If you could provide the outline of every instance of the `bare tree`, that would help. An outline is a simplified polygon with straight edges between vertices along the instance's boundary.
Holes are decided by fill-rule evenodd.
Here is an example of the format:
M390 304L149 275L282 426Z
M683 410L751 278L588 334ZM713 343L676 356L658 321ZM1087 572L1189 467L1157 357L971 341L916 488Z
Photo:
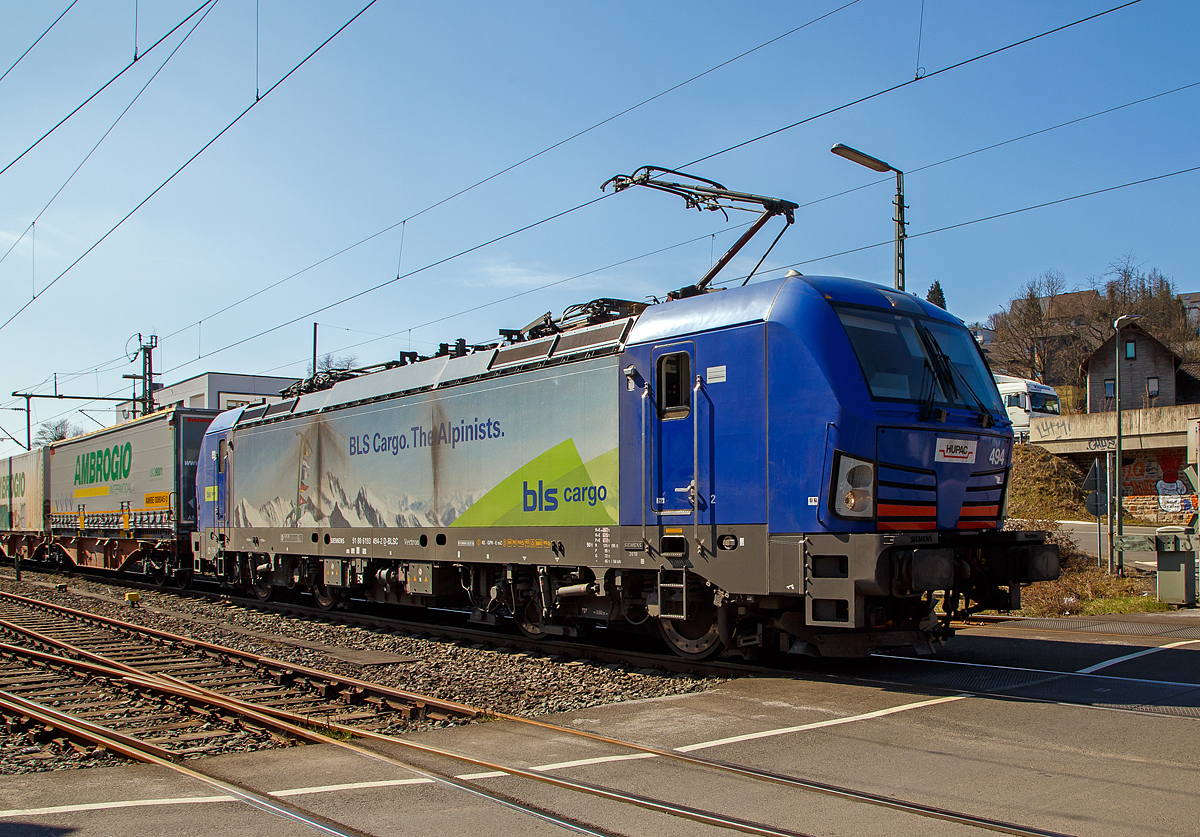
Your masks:
M1169 277L1153 268L1145 272L1130 254L1115 260L1102 276L1089 279L1087 288L1067 291L1064 275L1052 269L1029 281L1004 309L989 318L989 326L995 331L996 341L989 347L992 366L1001 371L1057 385L1082 385L1082 367L1087 358L1113 334L1112 321L1124 314L1143 314L1140 325L1187 361L1200 359L1195 331Z
M356 355L335 356L332 354L327 354L318 358L317 367L317 372L332 372L348 370L354 368L358 360ZM310 362L306 367L309 377L313 374L312 364Z
M996 332L996 342L992 348L994 363L999 369L1038 381L1046 381L1053 371L1051 365L1056 345L1071 337L1069 324L1064 328L1055 310L1055 299L1066 291L1065 278L1061 272L1050 270L1028 281L1019 294L1010 301L1006 309L989 317L989 326Z
M71 424L68 418L63 418L56 421L49 421L41 423L32 440L34 447L43 447L55 442L82 435L83 429Z
M1177 296L1173 282L1156 268L1145 271L1131 253L1114 260L1103 276L1090 278L1089 284L1100 297L1099 308L1086 324L1086 334L1097 347L1113 334L1112 322L1124 314L1141 314L1143 318L1138 325L1164 343L1186 361L1200 360L1195 331L1188 321L1186 310Z

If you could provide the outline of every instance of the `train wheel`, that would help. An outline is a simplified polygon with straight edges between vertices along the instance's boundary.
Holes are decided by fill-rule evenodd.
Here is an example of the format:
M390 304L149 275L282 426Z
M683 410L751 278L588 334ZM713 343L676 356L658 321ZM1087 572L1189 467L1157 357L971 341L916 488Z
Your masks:
M160 588L165 587L168 579L168 566L166 560L157 563L152 557L145 560L144 568L147 574L155 585Z
M699 660L708 659L724 648L719 636L717 621L717 607L709 602L702 605L698 605L687 619L658 619L660 634L675 654L686 659Z
M322 582L318 581L313 583L310 589L318 607L324 610L332 610L341 600L341 596L333 590L329 588Z
M173 582L178 589L187 589L191 586L192 576L192 568L181 567L176 569L173 575Z
M513 615L513 619L519 631L527 637L535 639L544 639L547 634L544 627L544 622L541 608L539 603L530 600L523 606L517 608Z
M257 600L262 601L267 601L272 597L273 587L269 578L258 578L252 585L252 590Z

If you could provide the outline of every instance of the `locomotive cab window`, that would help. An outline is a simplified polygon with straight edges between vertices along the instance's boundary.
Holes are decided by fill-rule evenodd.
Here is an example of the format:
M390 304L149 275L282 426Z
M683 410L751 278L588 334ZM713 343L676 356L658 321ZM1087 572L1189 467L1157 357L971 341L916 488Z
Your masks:
M218 441L218 454L217 459L218 473L224 473L226 467L227 445L227 440L223 438Z
M658 361L658 409L661 419L678 419L690 415L690 359L687 352L678 352L661 356Z

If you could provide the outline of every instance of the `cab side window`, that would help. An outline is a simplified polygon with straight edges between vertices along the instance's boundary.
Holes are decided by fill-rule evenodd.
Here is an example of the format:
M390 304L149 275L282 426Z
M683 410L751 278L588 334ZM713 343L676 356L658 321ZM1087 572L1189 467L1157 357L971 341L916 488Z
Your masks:
M690 359L687 351L662 355L658 360L657 368L658 410L660 416L663 420L685 418L690 414L691 398L690 375Z

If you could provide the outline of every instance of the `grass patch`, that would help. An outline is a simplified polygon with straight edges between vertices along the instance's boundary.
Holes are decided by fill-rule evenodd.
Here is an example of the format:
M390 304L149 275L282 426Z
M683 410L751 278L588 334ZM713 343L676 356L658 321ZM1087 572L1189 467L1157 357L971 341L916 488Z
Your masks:
M1017 521L1010 528L1047 531L1049 542L1059 545L1062 571L1058 581L1037 583L1023 589L1020 615L1046 617L1168 611L1172 606L1157 601L1153 575L1136 573L1125 577L1115 576L1096 566L1096 559L1084 553L1066 530L1059 526L1057 520L1093 520L1084 506L1082 484L1085 475L1070 460L1054 456L1035 444L1018 444L1014 448L1008 516ZM1127 515L1126 522L1137 522Z
M1071 460L1054 456L1040 446L1026 443L1014 445L1008 509L1008 517L1033 521L1068 519L1075 520L1087 520L1090 516L1085 507L1082 486L1084 475Z
M1048 541L1059 546L1062 565L1060 578L1054 581L1037 583L1022 589L1022 608L1018 614L1025 616L1048 617L1170 611L1172 606L1157 601L1153 576L1136 571L1124 577L1108 574L1105 569L1096 566L1096 559L1082 552L1072 537L1053 520L1025 520L1025 528L1046 530L1048 534Z

